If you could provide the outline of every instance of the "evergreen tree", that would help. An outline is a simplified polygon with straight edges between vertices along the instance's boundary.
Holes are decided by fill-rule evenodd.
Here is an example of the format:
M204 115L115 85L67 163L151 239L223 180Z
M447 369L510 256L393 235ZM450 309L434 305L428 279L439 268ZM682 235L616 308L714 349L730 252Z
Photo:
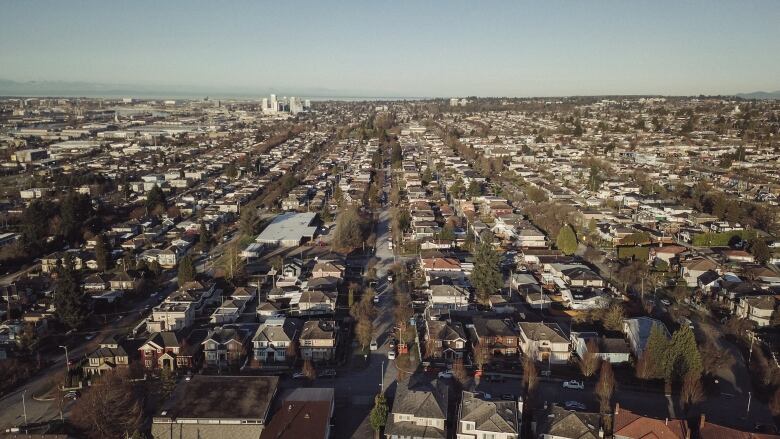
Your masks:
M82 291L78 277L73 267L72 257L68 254L65 255L64 262L58 271L54 291L54 303L56 315L61 322L72 329L77 328L84 324L89 314L89 305L86 294Z
M662 328L659 324L655 324L651 329L642 357L642 361L646 362L646 368L645 378L661 378L665 377L664 357L669 347L669 342Z
M557 237L556 241L556 245L560 251L567 255L571 255L575 253L578 245L576 235L573 229L570 225L566 224L560 230Z
M99 271L104 272L109 268L109 260L110 262L109 252L102 234L100 234L95 237L95 245L94 249L97 266Z
M194 280L195 276L195 268L192 261L191 257L187 255L180 260L178 267L177 277L179 286L183 285L190 281Z
M388 408L386 400L383 394L379 393L375 398L375 404L370 413L370 423L374 431L380 431L386 424L388 413Z
M208 250L212 239L211 234L205 224L201 222L200 226L199 243L204 250Z
M476 181L471 181L471 182L468 187L467 193L469 197L476 197L481 195L482 193L482 188L480 184Z
M701 356L692 330L687 325L683 325L673 334L668 348L665 352L665 376L668 380L673 377L682 377L688 374L693 374L700 375L703 369Z
M471 279L477 292L477 297L481 304L485 304L489 303L489 297L500 289L503 285L503 278L499 268L500 258L493 245L493 235L488 232L483 234L475 255L475 261Z
M92 207L89 196L70 191L62 200L60 204L60 233L66 241L72 242L80 237L80 231L85 221L89 218Z

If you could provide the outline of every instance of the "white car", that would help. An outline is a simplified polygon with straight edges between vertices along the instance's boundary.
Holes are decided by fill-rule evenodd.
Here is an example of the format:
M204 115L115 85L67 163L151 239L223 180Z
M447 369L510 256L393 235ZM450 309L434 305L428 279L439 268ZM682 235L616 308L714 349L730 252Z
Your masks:
M396 359L396 355L395 351L391 350L387 352L387 358L390 360L394 360Z
M372 351L376 351L378 348L378 343L376 341L372 341L370 344L370 350Z
M584 383L585 382L574 380L570 380L562 383L563 388L574 389L576 389L581 390L585 388Z

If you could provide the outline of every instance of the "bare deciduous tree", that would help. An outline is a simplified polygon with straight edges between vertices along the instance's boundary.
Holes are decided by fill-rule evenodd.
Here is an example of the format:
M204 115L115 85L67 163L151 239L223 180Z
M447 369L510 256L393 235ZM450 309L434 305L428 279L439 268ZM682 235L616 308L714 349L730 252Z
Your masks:
M699 374L694 372L690 372L684 377L680 394L680 404L686 413L695 405L704 400L705 395Z
M307 358L304 362L302 369L302 372L307 379L311 381L312 381L316 378L317 374L316 370L311 360Z
M70 419L73 424L89 438L101 439L123 438L129 432L134 432L140 425L142 413L142 406L141 401L130 380L128 371L120 369L105 374L99 378L85 391L83 395L74 405Z
M582 373L585 377L589 377L593 376L599 367L601 360L598 354L598 343L592 339L586 343L587 349L583 356L579 359L578 364Z
M460 388L465 388L468 382L469 377L464 365L463 360L459 358L454 361L452 366L452 370L453 376L458 383L462 387Z
M595 391L600 403L600 408L602 413L609 413L611 409L611 401L615 386L614 372L613 374L611 363L605 361L601 366L600 376Z

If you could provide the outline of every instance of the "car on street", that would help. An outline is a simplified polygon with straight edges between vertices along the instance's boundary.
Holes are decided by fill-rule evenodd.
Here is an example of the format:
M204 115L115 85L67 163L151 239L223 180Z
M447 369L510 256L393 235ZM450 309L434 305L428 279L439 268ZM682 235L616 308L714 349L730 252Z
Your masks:
M451 371L443 371L438 373L438 378L441 379L450 379L454 376L453 375Z
M380 302L380 297L379 295L375 295L372 300L374 304L379 304Z
M490 400L492 399L492 395L489 393L481 391L477 391L473 393L475 394L475 395L485 400Z
M576 380L568 380L570 381L565 381L562 383L562 387L564 388L581 390L585 388L584 383L584 382Z
M582 403L577 401L566 401L564 404L565 408L569 410L586 410L586 406Z
M388 274L387 277L388 282L392 283L393 281L393 276L392 274Z
M80 393L77 391L68 391L64 396L65 399L75 400L79 398L80 397Z
M666 306L670 306L671 304L671 303L668 299L664 298L660 300L661 303Z
M393 339L392 338L389 342L389 349L394 350L395 350L397 342L397 340Z
M371 341L370 346L370 350L372 351L376 351L378 349L378 345L377 341L373 340L375 341Z
M97 335L94 333L90 333L85 336L85 340L87 340L88 341L93 339Z
M305 378L305 374L302 372L294 372L292 376L293 379L300 379Z
M505 393L501 395L501 399L507 401L514 401L516 398L514 394L509 393Z
M395 360L396 358L396 354L394 350L389 350L387 354L387 358L390 360Z

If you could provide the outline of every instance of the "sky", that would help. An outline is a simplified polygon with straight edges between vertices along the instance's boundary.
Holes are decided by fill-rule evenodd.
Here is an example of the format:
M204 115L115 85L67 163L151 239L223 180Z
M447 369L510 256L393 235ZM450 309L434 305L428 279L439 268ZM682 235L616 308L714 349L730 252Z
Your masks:
M543 96L633 94L692 95L780 90L780 1L614 0L462 1L458 0L376 1L371 0L305 1L86 1L0 0L0 79L18 81L66 81L205 91L215 93L256 93L428 97L467 96Z

